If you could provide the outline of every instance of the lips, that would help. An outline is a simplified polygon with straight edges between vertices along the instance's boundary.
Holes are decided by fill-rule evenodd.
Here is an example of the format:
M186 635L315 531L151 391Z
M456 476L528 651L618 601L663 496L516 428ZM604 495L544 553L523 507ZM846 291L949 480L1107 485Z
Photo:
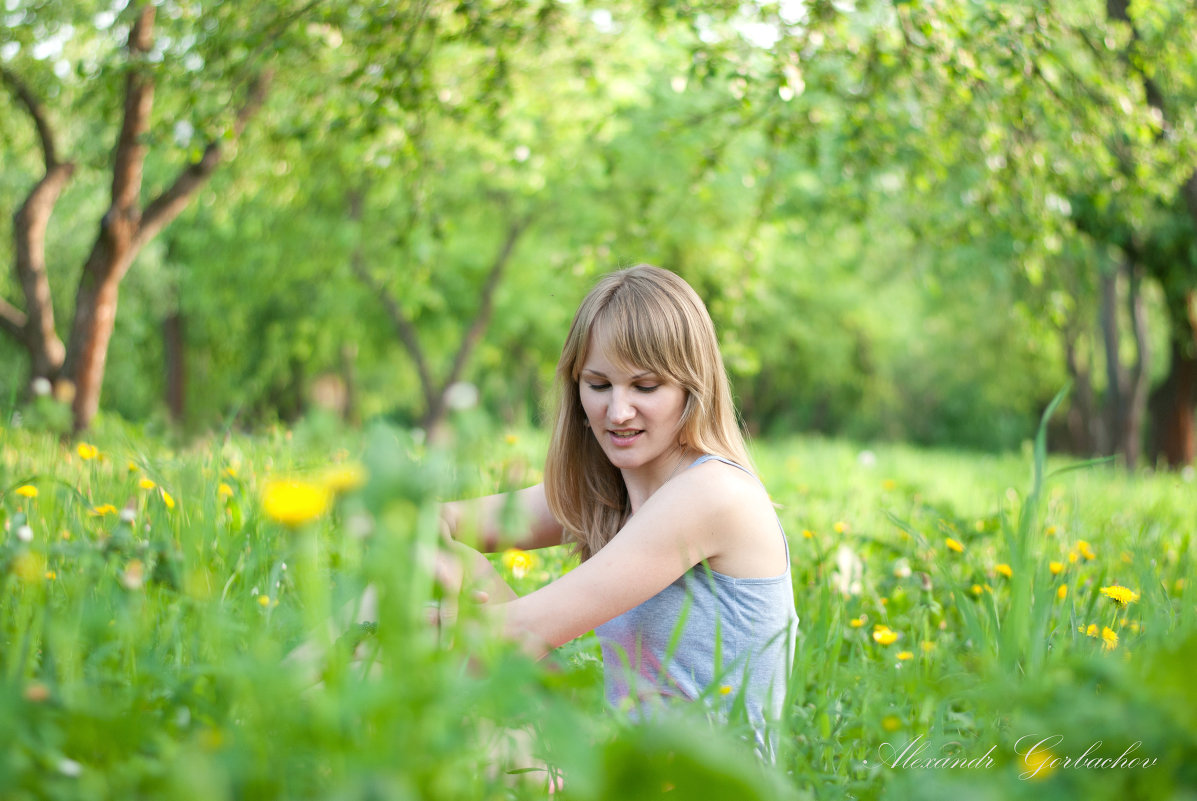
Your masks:
M611 440L617 446L629 445L637 440L640 435L645 432L640 429L622 429L620 430L607 430Z

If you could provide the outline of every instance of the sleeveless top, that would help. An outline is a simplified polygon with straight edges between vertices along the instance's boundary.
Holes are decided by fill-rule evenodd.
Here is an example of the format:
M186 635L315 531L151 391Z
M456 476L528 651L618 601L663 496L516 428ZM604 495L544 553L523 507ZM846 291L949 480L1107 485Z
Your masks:
M722 574L699 563L655 596L594 629L602 646L605 690L609 704L627 709L633 717L645 717L645 705L655 700L701 700L707 703L722 720L741 704L753 729L758 749L767 753L773 749L765 738L766 720L777 720L783 712L787 683L792 667L798 620L795 609L787 542L785 571L778 576L739 578ZM713 459L751 473L744 467L719 456L703 455L690 468ZM786 539L778 521L779 536Z

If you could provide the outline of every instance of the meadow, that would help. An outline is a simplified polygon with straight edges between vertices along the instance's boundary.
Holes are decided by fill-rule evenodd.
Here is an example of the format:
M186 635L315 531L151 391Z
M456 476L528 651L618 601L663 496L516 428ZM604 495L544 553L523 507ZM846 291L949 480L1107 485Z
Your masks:
M522 486L539 480L545 441L539 431L506 431L469 414L457 417L447 444L433 449L411 431L380 425L352 432L320 419L251 436L227 432L191 444L106 421L85 441L65 441L17 427L0 428L0 793L3 799L251 799L760 798L1197 798L1197 715L1188 670L1197 660L1192 544L1197 528L1192 475L1136 473L1044 455L1042 436L1018 453L996 456L798 437L755 442L754 455L789 537L800 630L787 714L778 724L776 764L764 764L747 744L742 722L709 720L700 702L639 725L604 705L597 644L586 636L536 664L483 627L467 602L456 625L430 626L427 605L440 600L429 567L438 542L436 501ZM571 566L567 553L497 553L495 563L522 593ZM378 625L331 630L326 624L369 584L379 591ZM314 662L287 658L298 643L315 640L324 653Z

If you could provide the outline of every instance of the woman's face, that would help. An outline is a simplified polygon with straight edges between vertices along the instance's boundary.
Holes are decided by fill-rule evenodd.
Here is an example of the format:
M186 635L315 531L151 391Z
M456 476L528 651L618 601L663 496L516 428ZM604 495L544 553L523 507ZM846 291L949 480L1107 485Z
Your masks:
M609 357L601 337L592 336L588 354L579 378L580 400L594 436L613 465L622 470L634 470L667 475L674 469L682 414L686 403L686 391L649 370L620 367Z

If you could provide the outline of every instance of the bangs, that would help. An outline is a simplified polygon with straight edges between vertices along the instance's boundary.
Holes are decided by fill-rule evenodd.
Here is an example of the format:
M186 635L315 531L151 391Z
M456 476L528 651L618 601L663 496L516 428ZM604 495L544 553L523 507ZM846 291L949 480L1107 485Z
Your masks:
M688 335L689 329L673 304L661 303L659 295L636 291L635 285L623 284L596 312L589 328L590 333L579 352L573 371L574 380L578 378L592 347L600 347L612 362L622 369L651 371L661 378L683 386L691 386L696 378L690 362L694 348Z

